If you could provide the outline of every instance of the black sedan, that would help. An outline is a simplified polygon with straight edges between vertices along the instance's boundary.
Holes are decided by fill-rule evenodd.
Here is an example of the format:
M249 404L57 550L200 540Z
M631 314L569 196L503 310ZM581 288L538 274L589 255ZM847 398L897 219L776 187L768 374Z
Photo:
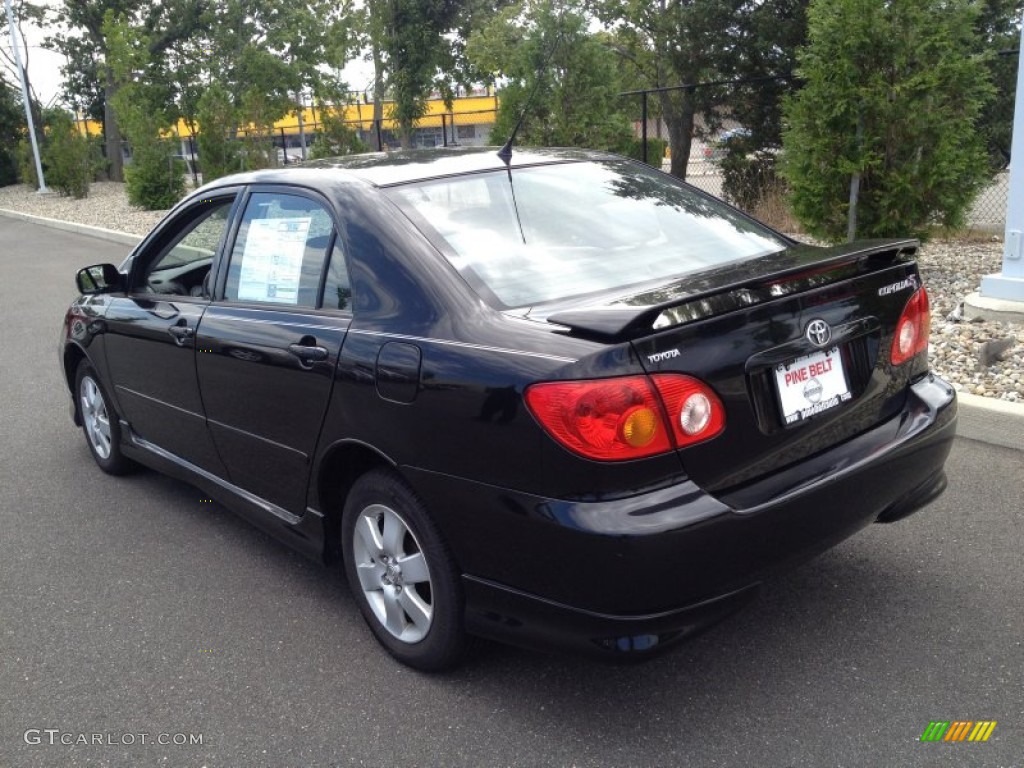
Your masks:
M899 520L936 498L946 486L943 466L956 430L954 390L928 371L929 308L909 240L865 242L830 248L803 246L667 175L614 155L566 150L515 150L510 158L488 149L364 156L220 179L180 202L120 267L99 265L78 272L79 297L66 312L59 353L75 419L99 468L116 475L141 464L184 479L312 558L342 561L356 600L376 638L401 662L429 671L454 664L469 634L621 658L649 655L735 611L772 571L818 554L870 523Z

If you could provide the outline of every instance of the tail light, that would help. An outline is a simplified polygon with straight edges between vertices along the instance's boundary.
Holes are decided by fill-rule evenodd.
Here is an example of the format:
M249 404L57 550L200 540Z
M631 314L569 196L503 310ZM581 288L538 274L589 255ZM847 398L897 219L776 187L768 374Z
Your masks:
M899 365L927 350L930 332L930 313L929 302L926 290L922 287L910 297L897 324L890 357L893 365Z
M643 375L604 379L540 383L529 386L525 393L526 405L544 429L559 443L570 450L587 458L609 461L636 459L663 453L711 438L725 429L724 408L719 398L707 385L691 377L674 374L655 374L649 378Z

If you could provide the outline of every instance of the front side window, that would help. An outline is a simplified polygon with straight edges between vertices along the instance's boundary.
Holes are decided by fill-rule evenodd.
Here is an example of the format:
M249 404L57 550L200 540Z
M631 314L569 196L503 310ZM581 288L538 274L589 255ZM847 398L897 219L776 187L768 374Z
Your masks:
M521 307L637 286L779 251L787 245L778 236L723 205L657 173L618 159L604 161L556 164L427 181L393 188L389 193L474 287L502 307Z
M234 197L204 201L184 214L179 233L150 261L142 276L142 290L165 294L201 296L207 275L210 271L215 253L224 234Z
M325 208L314 200L301 196L274 192L252 194L248 201L231 256L224 297L231 301L264 303L313 308L317 306L321 278L333 236L333 221Z

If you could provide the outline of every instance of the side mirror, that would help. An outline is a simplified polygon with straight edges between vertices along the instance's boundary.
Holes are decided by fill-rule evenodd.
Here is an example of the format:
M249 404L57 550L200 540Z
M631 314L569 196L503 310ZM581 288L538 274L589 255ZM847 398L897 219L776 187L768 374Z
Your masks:
M76 276L76 283L81 295L91 295L123 291L125 284L125 278L114 265L107 263L87 267L79 270Z

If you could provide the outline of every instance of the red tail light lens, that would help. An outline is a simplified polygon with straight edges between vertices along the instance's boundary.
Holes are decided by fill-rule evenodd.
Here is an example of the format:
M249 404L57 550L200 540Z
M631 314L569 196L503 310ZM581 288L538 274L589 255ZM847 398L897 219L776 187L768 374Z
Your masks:
M926 290L922 287L909 299L897 324L892 346L890 358L893 365L899 365L927 350L930 332L930 308Z
M560 444L572 451L588 458L607 461L637 459L662 453L712 437L724 428L724 409L721 402L709 387L690 377L672 374L657 374L649 378L642 375L619 378L533 384L527 388L525 395L528 408L545 430Z

